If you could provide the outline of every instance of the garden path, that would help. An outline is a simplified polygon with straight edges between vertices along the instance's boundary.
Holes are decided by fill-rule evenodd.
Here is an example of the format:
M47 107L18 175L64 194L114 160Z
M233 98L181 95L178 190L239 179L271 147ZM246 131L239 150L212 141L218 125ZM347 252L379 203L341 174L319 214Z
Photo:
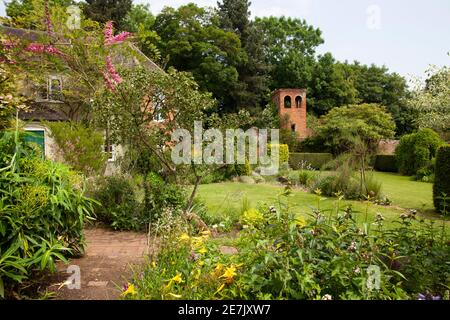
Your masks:
M115 300L120 298L120 288L124 286L132 271L132 267L144 262L144 256L154 250L154 246L149 248L147 245L147 235L143 233L127 232L119 232L104 228L97 227L85 230L87 249L85 256L70 260L68 265L59 262L57 269L57 273L51 277L48 290L56 293L55 299L60 300ZM80 289L70 289L63 283L76 274L72 272L67 274L69 266L78 266L80 271Z

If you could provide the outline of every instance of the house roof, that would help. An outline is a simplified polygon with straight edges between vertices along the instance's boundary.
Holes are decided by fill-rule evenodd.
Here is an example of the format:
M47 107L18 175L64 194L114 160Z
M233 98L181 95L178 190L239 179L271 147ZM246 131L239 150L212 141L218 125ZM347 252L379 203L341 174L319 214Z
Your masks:
M48 37L48 35L45 31L16 28L7 26L0 24L0 31L6 35L28 40L31 41L37 41L44 37ZM133 61L133 64L138 64L143 66L149 70L158 70L163 71L160 67L143 53L137 46L130 42L124 42L137 54L138 58L137 61ZM55 37L68 46L70 44L70 40L64 43L64 36L56 34ZM120 51L115 54L120 56ZM124 47L119 44L118 47Z
M19 119L27 121L43 121L41 120L50 121L68 121L69 119L65 114L58 110L48 105L39 103L34 103L27 112L21 110L19 113Z

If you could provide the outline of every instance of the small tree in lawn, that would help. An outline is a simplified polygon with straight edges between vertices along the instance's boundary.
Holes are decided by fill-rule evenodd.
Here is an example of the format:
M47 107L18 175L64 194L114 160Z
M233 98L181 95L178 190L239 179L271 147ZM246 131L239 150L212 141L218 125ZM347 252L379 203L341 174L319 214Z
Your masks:
M224 118L220 118L211 112L215 104L210 93L200 92L197 84L190 74L169 69L167 73L160 71L149 71L142 68L124 71L121 84L101 92L95 100L93 112L95 126L107 128L111 141L139 150L149 152L159 160L169 180L178 184L183 182L182 178L188 173L194 175L194 187L188 201L187 208L190 209L198 187L204 176L225 165L216 164L194 163L194 156L189 164L175 164L171 159L173 145L172 134L176 129L183 129L193 137L194 121L202 121L203 125L217 128L235 127L242 123L242 118L249 122L249 116L244 114L230 115Z
M395 124L390 114L382 107L375 104L362 104L360 105L352 105L332 109L328 114L320 118L321 123L316 130L318 134L332 149L336 154L345 153L350 154L348 160L353 167L359 168L360 174L360 191L365 190L366 195L368 192L366 170L369 157L377 151L379 141L384 138L390 138L394 136Z

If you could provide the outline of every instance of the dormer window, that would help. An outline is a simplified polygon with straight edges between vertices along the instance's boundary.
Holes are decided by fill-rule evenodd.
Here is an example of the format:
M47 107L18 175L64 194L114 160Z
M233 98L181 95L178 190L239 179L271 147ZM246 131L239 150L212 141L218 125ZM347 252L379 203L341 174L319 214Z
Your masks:
M291 97L289 96L285 96L284 101L284 107L287 108L291 108Z

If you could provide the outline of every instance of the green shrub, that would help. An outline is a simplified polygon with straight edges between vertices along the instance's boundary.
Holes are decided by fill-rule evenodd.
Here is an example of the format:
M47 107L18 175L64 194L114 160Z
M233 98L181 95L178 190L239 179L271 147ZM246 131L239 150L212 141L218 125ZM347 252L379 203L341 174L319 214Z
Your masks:
M67 164L71 165L75 170L80 171L87 175L100 174L104 169L106 164L107 156L103 151L104 141L103 135L95 130L80 123L70 122L47 122L46 126L50 128L52 138L53 138L58 146L58 150L57 152L61 154Z
M126 178L122 176L111 176L109 177L102 177L97 182L96 189L93 193L93 197L102 205L97 206L95 212L98 220L108 224L117 230L139 230L142 226L142 209L139 202L137 201L136 190L131 179Z
M397 162L396 157L395 155L387 155L379 154L375 156L374 169L378 171L385 172L398 172Z
M317 172L315 171L304 170L300 170L298 173L298 183L306 187L309 187L316 177L317 176Z
M416 221L414 212L403 213L392 227L386 227L383 222L384 217L378 213L374 220L366 216L361 222L359 213L352 210L351 206L344 207L338 199L331 210L322 211L315 207L307 220L289 205L289 198L280 195L279 201L285 204L278 209L274 205L261 204L256 210L243 203L241 220L245 224L237 240L210 238L209 232L198 233L190 231L188 223L178 220L172 221L172 227L161 236L158 253L134 272L132 279L134 293L125 291L122 296L126 299L180 299L195 300L199 299L246 300L294 299L325 300L377 300L414 299L423 298L435 300L447 296L450 271L445 262L450 260L449 237L431 224L425 225L422 220ZM231 241L236 250L235 255L222 254L219 247L225 241ZM379 281L374 282L374 270Z
M272 146L274 146L275 150L278 150L279 156L279 163L281 164L290 162L289 161L289 146L286 144L268 144L267 147L267 151L270 156Z
M169 210L176 214L180 213L186 203L186 195L183 189L178 185L166 182L158 175L152 172L147 175L144 184L145 195L144 202L143 214L141 222L144 226L159 219L165 210Z
M289 163L292 169L296 170L301 169L302 165L306 162L314 168L319 169L325 164L332 160L332 153L290 153L289 158Z
M310 191L314 193L316 190L320 190L322 195L329 196L335 196L339 194L343 195L347 199L364 199L369 196L375 200L381 196L381 183L374 179L373 175L367 174L365 185L361 183L361 178L359 174L353 171L351 167L347 164L343 164L336 172L330 173L324 173L316 177L311 184Z
M427 166L431 160L435 155L437 150L444 142L434 130L430 129L420 129L418 132L406 135L401 138L399 144L396 149L396 155L399 172L405 175L415 175L419 169Z
M433 188L433 192L434 206L438 212L443 212L447 214L450 212L449 205L450 207L450 145L446 145L439 148L436 156L435 179Z
M41 270L56 270L56 260L64 260L69 255L78 255L84 253L84 223L93 215L93 200L85 198L83 188L83 180L66 165L45 160L20 140L18 132L14 133L6 132L1 134L0 141L0 146L14 146L14 148L0 148L0 157L3 163L0 173L0 297L6 296L10 297L10 289L18 283L31 276L34 271Z

